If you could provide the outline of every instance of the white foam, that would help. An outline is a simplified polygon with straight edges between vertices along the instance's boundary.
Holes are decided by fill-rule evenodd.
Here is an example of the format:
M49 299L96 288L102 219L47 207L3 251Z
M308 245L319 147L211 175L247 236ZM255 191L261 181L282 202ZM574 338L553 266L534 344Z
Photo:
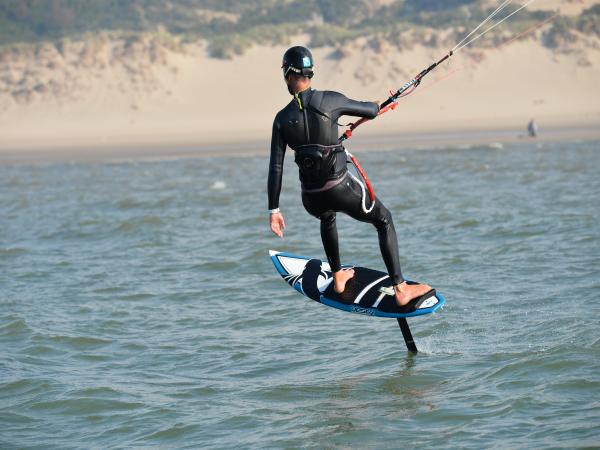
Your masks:
M224 181L218 180L211 185L210 189L213 190L222 190L226 188L226 184Z

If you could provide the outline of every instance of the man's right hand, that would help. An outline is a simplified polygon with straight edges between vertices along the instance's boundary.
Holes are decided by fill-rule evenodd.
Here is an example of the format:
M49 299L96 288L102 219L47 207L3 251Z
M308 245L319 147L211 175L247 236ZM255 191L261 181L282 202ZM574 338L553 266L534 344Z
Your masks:
M283 239L283 231L285 228L285 223L283 215L279 212L270 214L270 225L271 231L279 237Z

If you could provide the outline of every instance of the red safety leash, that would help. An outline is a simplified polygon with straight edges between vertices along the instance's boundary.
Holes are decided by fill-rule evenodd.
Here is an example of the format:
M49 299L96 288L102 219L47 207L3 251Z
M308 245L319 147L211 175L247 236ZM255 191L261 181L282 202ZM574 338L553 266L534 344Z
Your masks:
M356 128L363 123L373 119L362 118L357 121L349 125L349 127L343 134L340 138L340 142L346 140L352 137L352 131ZM394 110L398 106L398 102L394 101L380 109L377 116L379 116L390 110Z
M347 153L350 159L365 183L371 202L375 202L375 195L374 190L365 172L355 156L347 151ZM371 119L364 118L360 118L357 122L350 124L349 128L345 131L340 140L341 141L349 139L352 135L352 131L361 124ZM390 110L394 110L399 104L395 101L380 109L378 116Z
M358 161L355 156L348 152L347 153L358 172L363 179L365 183L371 202L375 202L375 194L371 184L366 174Z

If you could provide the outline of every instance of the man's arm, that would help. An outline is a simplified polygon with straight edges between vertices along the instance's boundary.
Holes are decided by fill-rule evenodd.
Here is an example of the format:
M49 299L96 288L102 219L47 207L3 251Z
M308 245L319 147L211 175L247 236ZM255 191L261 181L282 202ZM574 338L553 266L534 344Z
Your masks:
M283 166L286 147L286 143L281 135L278 120L276 118L273 124L271 144L271 148L268 178L268 209L271 210L278 208L279 204L279 199L282 183Z
M270 227L273 232L280 237L283 237L283 231L285 224L283 216L279 211L279 198L282 184L283 166L286 148L286 144L281 134L277 116L273 124L271 145L271 149L268 178L268 208L270 212Z
M372 119L376 117L379 111L379 105L374 102L362 102L350 99L344 96L343 94L331 91L329 95L333 104L332 113L336 121L341 116L346 115Z

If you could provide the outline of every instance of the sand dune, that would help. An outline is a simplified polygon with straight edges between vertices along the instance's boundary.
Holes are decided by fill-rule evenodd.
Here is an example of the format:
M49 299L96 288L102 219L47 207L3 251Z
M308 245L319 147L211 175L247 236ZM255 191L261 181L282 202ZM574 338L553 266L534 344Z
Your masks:
M269 142L273 115L290 100L279 70L281 54L291 44L307 44L309 36L300 36L276 47L257 46L231 61L208 58L205 45L198 43L179 48L157 47L154 54L142 48L137 55L114 57L116 43L105 42L95 51L101 60L91 54L87 63L76 63L65 56L36 56L22 61L23 67L38 70L43 63L51 66L40 75L58 93L31 90L33 98L17 101L0 90L0 150L72 148L87 149L133 145L176 145L207 146L225 143ZM539 38L530 37L500 48L474 49L460 52L426 79L416 93L402 100L398 110L360 128L361 135L443 132L447 131L523 129L529 118L535 118L541 128L562 127L600 127L600 90L596 87L600 76L600 47L598 39L583 35L576 45L558 52L540 45ZM390 89L395 89L449 49L441 45L436 48L416 45L402 51L384 42L377 48L363 40L358 40L340 51L333 48L315 49L316 73L313 84L316 88L338 90L356 99L383 100Z

